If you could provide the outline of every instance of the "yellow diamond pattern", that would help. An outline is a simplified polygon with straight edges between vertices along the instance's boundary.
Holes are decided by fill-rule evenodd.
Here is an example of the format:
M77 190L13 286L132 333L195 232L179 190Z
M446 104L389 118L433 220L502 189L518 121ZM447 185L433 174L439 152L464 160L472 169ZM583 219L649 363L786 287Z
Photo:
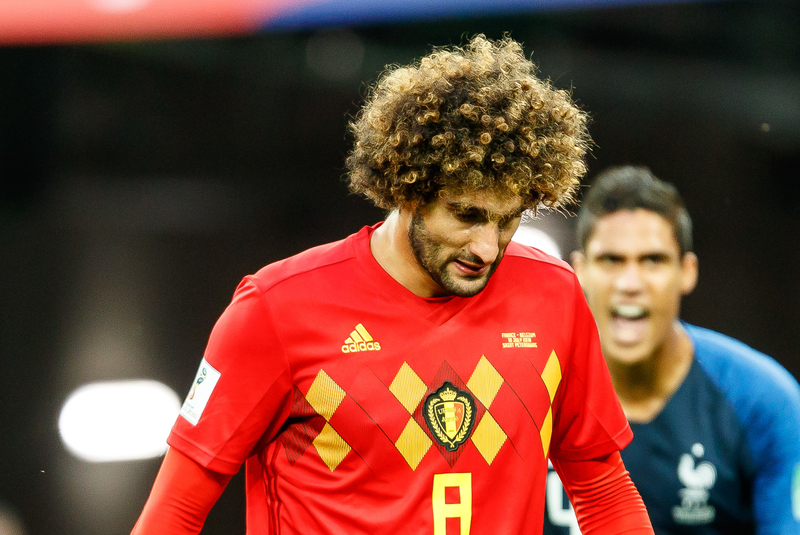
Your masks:
M489 465L492 463L495 457L507 439L507 435L503 431L491 415L490 413L486 412L474 431L471 440Z
M331 379L325 371L320 371L306 394L306 399L315 411L329 421L335 411L346 395L343 389Z
M306 399L316 412L329 421L346 395L343 389L331 379L326 372L320 371L306 394ZM410 414L414 414L428 387L405 361L388 388ZM488 410L505 381L484 355L480 359L466 385L469 389ZM432 445L432 441L414 419L410 418L394 445L412 469L416 469ZM507 439L507 435L487 410L473 432L471 440L487 463L491 464ZM333 472L352 449L327 422L322 430L312 443L323 461ZM562 378L559 360L554 350L550 355L541 374L542 379L552 403ZM540 434L544 455L548 455L552 433L553 415L550 407L541 427Z
M413 418L410 418L395 445L412 470L415 470L433 443Z
M313 444L321 458L331 471L334 471L350 451L350 447L332 427L326 423L319 435L314 439Z
M553 419L552 412L552 408L553 407L549 408L540 430L540 437L541 437L544 455L546 458L549 454L549 447L552 434Z
M552 351L542 372L541 377L549 393L551 404L555 396L557 389L561 381L562 377L559 359L554 351Z
M393 380L389 388L391 392L406 409L411 414L413 414L427 390L427 386L405 361Z
M490 406L498 392L504 381L500 375L484 355L481 357L472 375L467 383L468 388L481 402L487 408Z

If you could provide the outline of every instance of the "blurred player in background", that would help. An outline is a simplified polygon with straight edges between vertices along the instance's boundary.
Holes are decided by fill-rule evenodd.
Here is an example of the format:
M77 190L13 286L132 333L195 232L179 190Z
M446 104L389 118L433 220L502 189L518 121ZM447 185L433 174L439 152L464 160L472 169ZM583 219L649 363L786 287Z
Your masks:
M212 333L196 379L169 438L170 448L133 534L196 534L231 476L246 464L247 534L532 534L541 531L548 454L575 500L578 517L587 533L653 534L645 509L618 455L632 435L613 390L595 326L579 284L569 265L531 248L509 243L524 210L559 206L570 200L584 171L588 139L585 114L575 107L568 94L537 78L520 45L508 38L495 42L478 35L465 48L439 49L416 64L389 70L378 83L352 126L356 144L348 159L350 187L389 212L386 220L346 238L270 265L243 281Z
M800 389L796 380L773 359L721 334L679 321L680 299L694 289L698 274L698 260L693 252L691 220L675 187L654 177L647 168L626 166L610 169L600 174L582 202L577 223L579 249L571 259L598 325L603 349L615 388L634 433L634 440L621 454L646 505L656 534L800 534ZM555 473L548 475L546 533L576 534L581 533Z

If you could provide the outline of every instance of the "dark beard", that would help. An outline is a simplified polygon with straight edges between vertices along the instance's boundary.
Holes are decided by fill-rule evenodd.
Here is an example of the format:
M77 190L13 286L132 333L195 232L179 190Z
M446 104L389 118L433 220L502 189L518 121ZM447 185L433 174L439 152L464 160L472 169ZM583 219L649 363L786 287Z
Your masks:
M420 265L431 278L435 282L448 293L460 297L471 297L481 292L499 264L502 255L493 263L483 280L483 284L473 287L463 288L446 270L446 266L452 261L459 259L478 264L482 263L481 259L469 253L465 255L456 255L449 258L437 266L438 253L441 249L441 245L433 241L424 225L422 218L416 210L412 215L408 233L408 237L414 256Z

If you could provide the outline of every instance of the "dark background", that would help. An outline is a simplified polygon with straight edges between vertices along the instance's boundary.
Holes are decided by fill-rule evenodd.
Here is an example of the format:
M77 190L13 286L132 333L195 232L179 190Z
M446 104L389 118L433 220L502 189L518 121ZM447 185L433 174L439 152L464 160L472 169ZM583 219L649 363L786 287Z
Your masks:
M590 177L608 164L645 164L681 189L694 220L701 276L697 290L684 301L683 319L727 333L775 357L796 376L800 375L800 175L800 2L732 1L561 11L262 35L226 39L0 48L0 359L0 463L0 500L22 518L29 535L127 534L141 509L161 459L92 465L66 453L57 434L58 413L66 396L82 383L103 379L153 378L186 395L210 330L241 278L270 262L316 244L337 239L383 217L366 202L349 194L342 179L344 158L351 144L345 126L368 87L387 64L405 63L430 51L430 46L461 42L479 31L495 39L510 31L558 87L571 88L576 101L592 115L591 129L596 145L590 160ZM244 533L243 479L237 475L211 515L203 534ZM540 221L567 254L574 246L571 217L551 213Z

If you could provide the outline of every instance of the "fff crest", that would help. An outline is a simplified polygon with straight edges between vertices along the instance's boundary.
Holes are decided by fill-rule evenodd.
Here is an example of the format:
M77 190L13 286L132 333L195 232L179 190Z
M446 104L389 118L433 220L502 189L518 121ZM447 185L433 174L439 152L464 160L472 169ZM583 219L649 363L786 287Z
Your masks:
M423 414L426 424L437 441L449 451L454 451L469 438L474 422L476 407L475 402L471 395L465 391L459 389L449 382L445 382L438 390L428 396L424 405Z

